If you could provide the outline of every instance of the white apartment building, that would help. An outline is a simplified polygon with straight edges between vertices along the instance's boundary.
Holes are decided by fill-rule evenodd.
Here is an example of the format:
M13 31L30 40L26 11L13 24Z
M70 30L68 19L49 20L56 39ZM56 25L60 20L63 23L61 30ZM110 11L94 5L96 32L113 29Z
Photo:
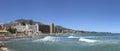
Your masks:
M18 24L20 25L17 25L13 28L16 28L18 32L25 32L25 33L30 35L33 34L37 34L35 33L39 32L39 25L38 24L32 25L28 24L24 25Z

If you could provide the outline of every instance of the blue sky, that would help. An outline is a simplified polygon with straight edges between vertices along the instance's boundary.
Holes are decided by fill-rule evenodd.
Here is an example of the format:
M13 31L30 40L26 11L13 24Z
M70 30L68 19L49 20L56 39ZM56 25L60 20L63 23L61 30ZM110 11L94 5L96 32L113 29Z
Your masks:
M24 19L33 19L33 20L42 22L46 24L50 24L48 23L53 22L56 24L54 25L59 25L69 28L79 30L95 31L102 32L109 32L120 33L120 5L120 1L118 0L0 0L0 23L4 23L16 20L17 19L23 18Z

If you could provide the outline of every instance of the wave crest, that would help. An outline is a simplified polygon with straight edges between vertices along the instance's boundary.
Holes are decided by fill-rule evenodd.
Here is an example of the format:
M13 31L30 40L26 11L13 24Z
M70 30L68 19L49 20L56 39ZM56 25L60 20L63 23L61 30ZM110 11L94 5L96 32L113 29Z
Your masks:
M81 37L70 36L68 37L66 38L79 38Z
M96 40L88 39L84 38L80 38L79 41L85 41L83 42L93 43L98 41Z
M58 37L47 36L41 39L34 40L34 42L45 41L49 41L54 42L58 41Z

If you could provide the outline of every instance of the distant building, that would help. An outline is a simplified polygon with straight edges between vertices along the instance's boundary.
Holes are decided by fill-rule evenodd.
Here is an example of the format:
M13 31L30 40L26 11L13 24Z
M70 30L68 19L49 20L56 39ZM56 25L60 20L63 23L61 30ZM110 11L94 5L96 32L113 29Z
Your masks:
M39 25L39 31L41 31L43 33L50 33L50 26L48 25Z
M32 25L26 24L26 31L34 31L39 32L39 25L38 24L34 25Z
M16 28L18 32L22 32L26 31L26 26L22 25L17 25L13 28Z
M17 29L17 32L25 32L27 34L35 34L36 32L47 33L56 33L57 29L58 28L55 28L53 23L50 23L50 25L46 25L42 24L38 25L39 24L32 25L28 24L24 25L19 24L13 27Z
M23 25L19 24L20 25L17 25L13 28L16 28L18 32L25 32L27 34L32 35L30 34L35 34L39 32L39 25L38 24L34 25L30 25L30 24Z
M37 31L38 33L39 29L39 25L38 24L34 25L30 25L28 24L24 25L18 24L20 25L17 25L13 28L16 28L18 32L29 31Z
M55 30L54 23L50 23L50 33L55 33Z
M7 30L11 27L13 28L14 27L19 25L21 23L16 22L12 22L12 23L1 24L2 28L2 29Z

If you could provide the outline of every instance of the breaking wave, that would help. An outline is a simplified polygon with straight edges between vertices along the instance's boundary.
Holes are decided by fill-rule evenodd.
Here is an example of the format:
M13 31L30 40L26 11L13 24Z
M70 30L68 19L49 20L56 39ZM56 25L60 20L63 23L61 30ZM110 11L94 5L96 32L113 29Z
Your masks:
M59 41L60 38L59 37L47 36L41 39L34 40L34 42L46 41L49 41L54 42Z
M85 44L116 44L120 43L120 41L115 39L116 40L112 39L96 39L97 37L90 36L82 37L78 36L80 37L75 36L61 37L51 36L47 36L45 37L40 39L34 40L31 41L34 42L46 42L44 43L49 42L57 42L61 43L59 42L64 43L79 43L84 45Z
M119 44L120 42L119 40L114 40L113 39L105 40L107 39L103 40L97 40L84 38L80 38L79 41L88 43L101 44Z
M79 41L87 42L90 43L94 43L98 41L98 40L87 39L85 38L80 38Z
M79 38L81 37L70 36L68 37L66 38Z

